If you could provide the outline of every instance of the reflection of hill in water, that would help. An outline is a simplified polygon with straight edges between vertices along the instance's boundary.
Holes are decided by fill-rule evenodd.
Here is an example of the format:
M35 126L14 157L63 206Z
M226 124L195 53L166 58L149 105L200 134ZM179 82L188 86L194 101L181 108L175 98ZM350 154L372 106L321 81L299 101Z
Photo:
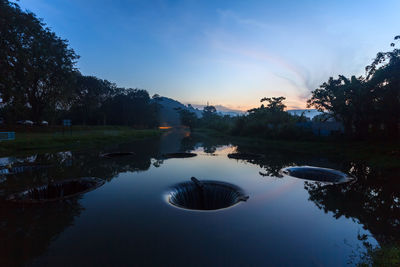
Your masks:
M165 133L161 136L160 141L159 152L162 154L168 153L172 153L176 152L181 151L181 146L182 140L186 137L190 136L190 132L188 132L188 130L184 128L176 128Z

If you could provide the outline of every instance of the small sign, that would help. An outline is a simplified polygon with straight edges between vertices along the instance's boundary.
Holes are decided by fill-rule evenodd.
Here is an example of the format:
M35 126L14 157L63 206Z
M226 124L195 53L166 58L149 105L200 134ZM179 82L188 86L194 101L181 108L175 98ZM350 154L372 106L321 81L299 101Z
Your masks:
M71 120L63 120L63 126L65 126L69 127L73 124L71 124Z
M0 132L0 141L11 140L15 140L15 132Z

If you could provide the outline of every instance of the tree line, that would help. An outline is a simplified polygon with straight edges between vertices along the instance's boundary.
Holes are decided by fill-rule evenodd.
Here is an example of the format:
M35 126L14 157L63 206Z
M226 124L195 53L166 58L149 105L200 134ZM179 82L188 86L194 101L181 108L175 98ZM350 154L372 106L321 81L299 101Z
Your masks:
M181 123L191 128L206 128L237 136L245 136L265 138L277 138L290 139L307 138L310 136L308 130L299 129L295 124L299 122L303 122L307 120L305 116L294 116L285 111L286 106L283 102L286 97L274 97L270 98L264 98L260 100L261 104L260 107L248 110L247 114L239 116L220 115L214 106L208 106L204 107L201 118L197 118L195 114L186 110L180 110Z
M74 124L106 124L131 125L143 127L155 127L158 123L157 106L151 100L146 90L119 87L114 83L91 76L82 75L77 68L76 64L79 57L69 45L67 40L62 39L49 29L44 22L31 12L22 10L18 4L5 0L0 0L0 99L0 115L9 123L27 119L37 122L44 120L48 121L52 124L60 123L61 119L71 119Z
M388 52L379 52L371 64L365 67L366 75L358 77L354 76L349 78L341 75L336 79L330 78L318 88L312 92L312 96L308 101L308 106L317 108L318 110L327 112L336 119L342 122L347 136L363 139L370 137L383 136L390 138L398 138L400 126L400 49L396 48ZM396 36L394 40L400 40L400 36ZM395 43L391 43L391 47L395 47Z
M346 138L363 140L368 139L398 139L400 135L400 49L395 48L395 43L391 43L392 51L386 52L379 52L371 64L365 67L366 75L358 77L353 76L349 78L342 75L335 79L331 77L316 89L311 92L311 96L306 105L315 108L322 113L312 120L323 122L329 120L340 122L343 126L344 131L343 136ZM284 97L261 98L266 105L262 104L259 108L249 109L245 115L234 117L218 115L214 107L208 106L204 108L203 117L199 118L187 111L181 111L181 120L183 124L192 128L197 127L209 128L234 135L253 136L268 138L296 139L301 138L309 138L310 132L295 125L308 120L303 116L295 116L285 112ZM396 36L394 40L400 40L400 36Z

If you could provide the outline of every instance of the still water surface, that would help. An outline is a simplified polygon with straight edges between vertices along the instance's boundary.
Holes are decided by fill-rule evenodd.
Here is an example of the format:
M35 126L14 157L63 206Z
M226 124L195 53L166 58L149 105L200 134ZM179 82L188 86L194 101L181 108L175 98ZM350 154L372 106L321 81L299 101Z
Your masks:
M18 173L1 175L0 186L1 198L32 186L45 184L49 181L91 176L98 177L107 181L102 187L68 201L32 206L20 206L1 201L0 226L0 265L57 266L129 265L186 266L291 266L340 266L356 262L354 256L365 250L359 237L366 236L366 240L373 245L390 240L399 240L399 188L387 182L375 182L380 174L359 163L332 161L322 158L308 158L303 155L291 155L277 151L263 151L265 157L258 159L237 160L228 158L227 154L247 148L224 142L191 138L186 132L174 133L170 132L158 140L147 140L86 151L66 152L36 155L24 158L0 158L0 165L4 166L11 163L15 165L40 164L41 168L22 170ZM200 180L213 180L231 183L243 189L250 198L246 201L227 209L215 211L191 211L177 208L169 204L166 198L169 189L178 183L189 181L192 176ZM357 177L357 183L330 185L303 180L283 175L279 172L281 168L294 165L308 165L333 168L348 172ZM162 160L162 153L184 151L196 152L198 157ZM102 152L133 151L137 156L111 159L98 157Z

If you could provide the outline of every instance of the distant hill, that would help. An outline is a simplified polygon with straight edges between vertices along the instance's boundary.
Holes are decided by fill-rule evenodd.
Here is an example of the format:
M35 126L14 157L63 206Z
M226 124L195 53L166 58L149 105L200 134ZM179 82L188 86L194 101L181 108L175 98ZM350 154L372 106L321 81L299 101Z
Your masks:
M160 107L160 126L180 126L180 119L178 111L175 109L184 109L195 113L198 118L202 118L202 111L205 105L185 105L176 100L166 97L159 96L152 99L152 101L156 102ZM313 109L296 109L292 110L288 110L287 112L293 115L301 116L301 114L311 119L315 116L323 113ZM221 115L237 116L245 114L246 112L238 110L231 109L221 105L216 105L217 112Z
M203 116L202 115L202 112L198 109L195 108L190 105L185 105L173 99L165 97L157 97L152 99L152 101L156 102L160 107L160 125L163 126L179 126L180 124L180 119L178 111L176 109L180 108L181 109L185 109L190 111L194 113L199 117Z
M152 99L152 101L156 102L160 107L160 126L180 126L180 119L179 114L176 109L180 108L181 109L185 109L194 113L195 113L198 118L202 118L202 111L205 105L190 105L192 104L185 105L176 100L166 97L159 96ZM217 112L221 115L237 116L246 113L239 110L235 110L225 107L221 105L216 105Z
M323 113L315 109L295 109L291 110L288 110L286 111L292 115L294 115L301 116L304 112L304 116L309 118L311 119L316 116L321 114Z
M215 105L213 106L217 109L217 113L218 113L222 115L236 116L245 114L245 112L240 110L231 109L227 107L220 105ZM194 107L199 109L202 110L207 105L193 105Z

